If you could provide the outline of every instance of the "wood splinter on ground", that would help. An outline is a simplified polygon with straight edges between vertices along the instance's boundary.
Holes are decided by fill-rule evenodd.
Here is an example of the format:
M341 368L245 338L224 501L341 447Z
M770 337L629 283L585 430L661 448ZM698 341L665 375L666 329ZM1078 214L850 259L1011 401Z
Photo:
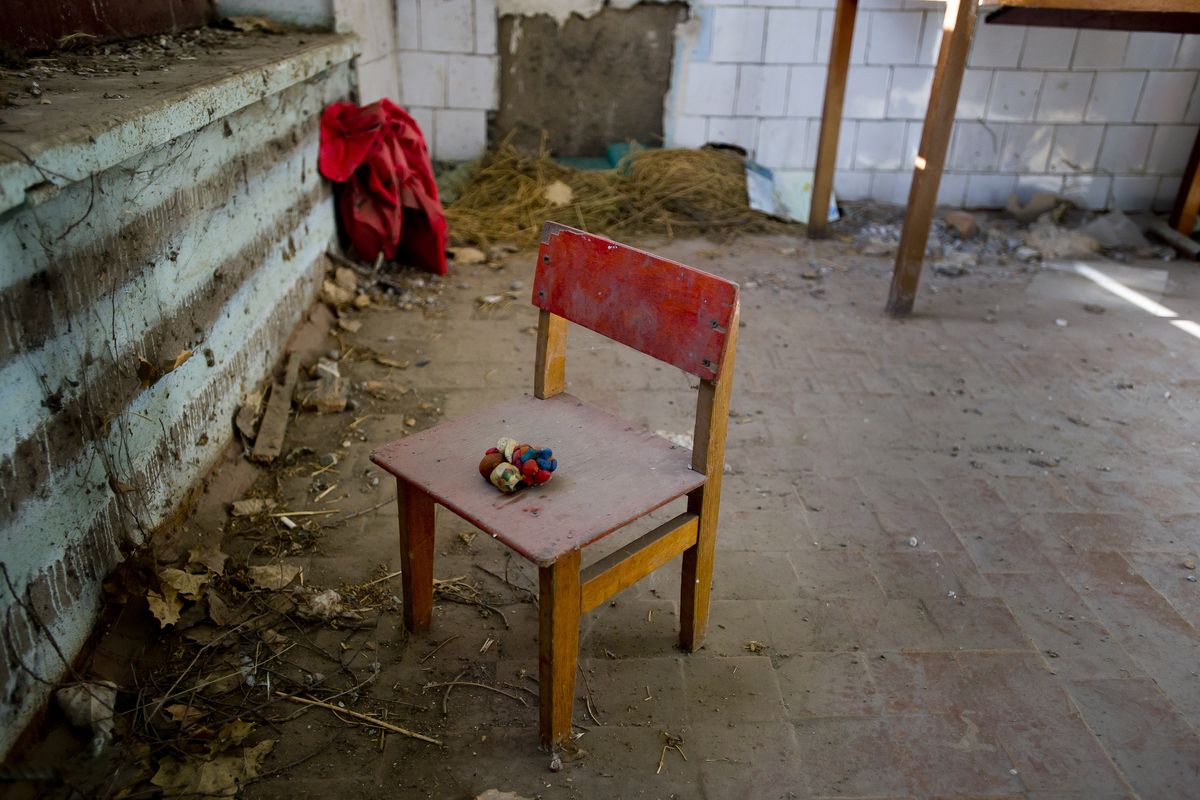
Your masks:
M276 696L291 702L323 708L337 714L343 714L382 729L438 745L443 744L440 740L403 728L374 717L320 701L300 697L276 691Z

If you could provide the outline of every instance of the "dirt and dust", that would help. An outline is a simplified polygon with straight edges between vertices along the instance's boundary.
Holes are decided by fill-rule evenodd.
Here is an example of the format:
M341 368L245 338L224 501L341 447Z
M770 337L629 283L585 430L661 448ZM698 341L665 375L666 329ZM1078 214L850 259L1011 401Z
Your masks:
M78 673L119 686L112 745L96 761L85 758L92 737L52 710L40 738L15 761L31 780L11 786L11 797L201 795L211 786L267 800L326 796L473 798L491 789L532 797L708 797L871 796L929 795L933 785L1008 797L1055 787L1095 796L1135 782L1144 796L1177 796L1193 761L1126 769L1156 756L1087 726L1144 723L1150 716L1200 749L1181 714L1195 714L1191 679L1176 670L1195 641L1181 615L1197 609L1179 564L1195 559L1194 447L1182 445L1196 420L1190 336L1135 307L1079 294L1087 283L982 247L976 264L960 275L926 274L917 316L899 323L881 313L892 260L858 252L861 233L890 219L866 214L822 243L793 236L641 243L665 255L741 282L744 322L733 401L712 618L705 648L688 656L675 649L677 567L667 566L583 620L574 748L553 756L537 748L537 570L451 514L437 514L435 616L430 632L408 636L400 617L394 486L367 459L372 447L530 389L536 312L526 301L533 256L495 251L482 264L453 264L444 278L357 268L351 297L336 310L322 306L293 342L307 366L335 363L346 392L346 411L293 413L281 459L254 466L235 448L215 472L196 511L149 557L114 576L97 645ZM571 391L655 431L688 431L696 397L688 378L572 327L568 371ZM1170 266L1168 303L1184 317L1195 316L1196 279L1177 263ZM1155 692L1152 703L1113 704L1095 694L1093 677L1115 692ZM1057 736L1033 738L992 712L1011 708ZM1152 653L1135 645L1156 629L1177 632Z

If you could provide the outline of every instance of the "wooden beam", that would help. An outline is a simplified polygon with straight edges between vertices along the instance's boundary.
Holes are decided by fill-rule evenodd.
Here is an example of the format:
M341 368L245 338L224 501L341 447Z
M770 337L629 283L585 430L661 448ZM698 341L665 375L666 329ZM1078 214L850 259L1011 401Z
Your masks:
M682 553L696 543L698 515L683 513L584 569L581 575L581 613L587 613L614 595L637 582Z
M1189 33L1200 33L1200 13L1128 11L1098 11L1077 9L1017 8L1005 6L987 15L986 22L990 24L1148 32Z
M272 384L267 407L263 415L251 454L251 460L258 462L271 462L281 454L292 405L292 399L297 381L300 365L300 358L298 354L290 353L287 360L284 382Z
M566 335L568 320L544 310L540 310L539 315L535 368L535 397L545 399L562 393L565 389Z
M943 25L943 35L916 162L886 309L894 315L906 315L911 312L916 293L941 177L950 140L956 107L977 14L977 6L974 0L948 0Z
M837 155L837 150L858 0L838 0L835 13L820 132L807 232L810 238L823 238L828 235L828 215Z
M1171 227L1184 236L1191 237L1200 209L1200 131L1198 131L1188 162L1181 180L1181 184L1169 220Z
M548 567L540 567L539 616L539 725L542 746L549 747L565 743L570 735L579 644L580 608L580 551L574 549Z
M1071 9L1090 11L1132 12L1153 12L1157 13L1180 12L1197 12L1196 0L990 0L985 4L989 6L998 5L1006 7L1026 8Z

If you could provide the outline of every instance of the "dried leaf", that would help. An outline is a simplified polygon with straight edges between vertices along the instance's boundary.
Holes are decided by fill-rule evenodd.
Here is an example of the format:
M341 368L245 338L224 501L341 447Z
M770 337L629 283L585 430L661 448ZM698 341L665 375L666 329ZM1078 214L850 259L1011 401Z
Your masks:
M159 622L161 627L173 625L179 621L182 603L175 588L169 584L164 584L162 594L152 591L148 591L146 597L151 612Z
M237 15L224 18L221 22L224 26L239 32L248 33L260 32L271 34L284 33L284 28L279 23L269 17L260 15Z
M110 475L109 480L109 485L113 492L117 494L127 494L137 491L137 487L120 481Z
M225 627L235 623L236 617L227 604L221 597L214 592L210 592L207 597L210 618L218 626Z
M161 373L158 367L139 354L136 356L137 362L136 369L136 373L143 388L151 386L161 377Z
M573 192L570 186L560 180L557 180L545 187L543 194L544 199L553 207L562 207L570 204L573 199Z
M223 575L225 562L229 559L229 555L221 551L217 541L213 541L199 547L190 549L188 566L203 566L215 575Z
M358 286L358 280L354 271L345 267L339 267L335 270L334 277L334 282L340 287L350 292L357 292Z
M231 508L231 515L235 517L240 517L253 516L264 512L274 508L278 504L274 499L264 498L248 498L239 500L233 502Z
M340 286L334 282L327 279L323 281L321 293L321 300L336 309L353 303L355 296L354 292L348 290Z
M480 264L486 262L487 256L483 251L473 247L450 247L446 249L450 254L453 261L458 264L467 265Z
M274 740L267 740L236 755L223 755L212 758L197 755L181 761L171 755L160 760L158 770L151 780L152 784L163 789L164 798L186 796L195 800L206 800L235 797L244 783L260 774L262 762L275 745Z
M201 575L192 574L176 568L167 568L159 572L159 577L164 584L173 587L179 595L185 599L194 600L200 599L204 585L210 580L207 574Z
M223 726L216 737L209 745L209 753L213 755L224 752L230 748L241 744L254 729L254 723L241 720L236 720Z
M411 363L407 360L402 361L381 355L375 355L374 359L379 365L397 369L407 369Z
M176 370L189 360L193 354L193 350L182 350L175 358L168 372Z
M183 704L175 704L164 707L163 711L182 728L186 728L190 727L205 717L207 712L194 706Z
M302 573L302 567L281 562L277 564L247 567L248 577L257 588L273 590L281 590L298 578Z

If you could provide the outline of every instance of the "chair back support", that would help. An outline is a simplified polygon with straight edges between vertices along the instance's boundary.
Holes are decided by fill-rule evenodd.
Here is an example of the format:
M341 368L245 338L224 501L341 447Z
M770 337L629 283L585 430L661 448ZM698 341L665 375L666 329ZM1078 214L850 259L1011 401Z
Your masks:
M733 282L638 249L549 221L543 228L532 301L537 308L580 325L710 382L718 379L737 308L739 289Z

